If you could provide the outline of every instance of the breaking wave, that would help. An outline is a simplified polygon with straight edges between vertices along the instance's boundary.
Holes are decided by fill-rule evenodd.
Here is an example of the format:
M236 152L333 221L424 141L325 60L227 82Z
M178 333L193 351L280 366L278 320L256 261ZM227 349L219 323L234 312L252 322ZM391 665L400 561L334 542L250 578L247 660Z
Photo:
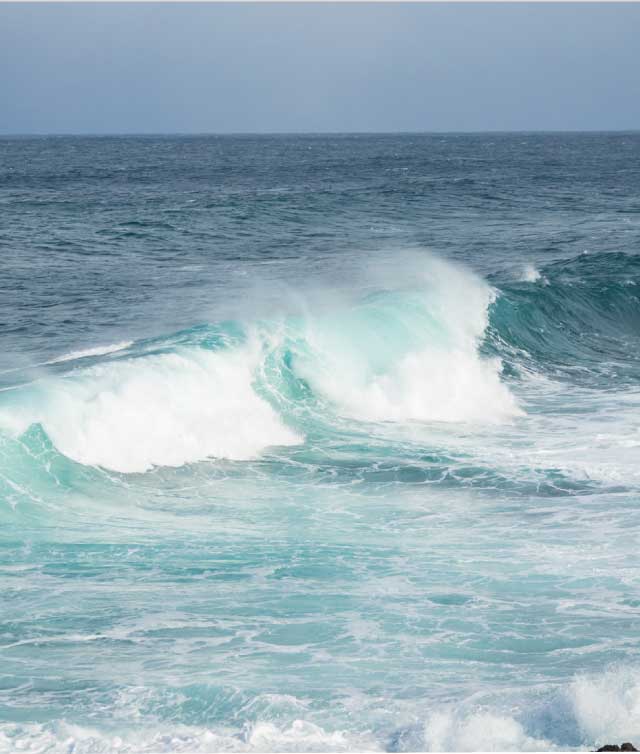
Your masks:
M119 358L117 349L109 349L110 360L43 379L11 392L0 408L0 426L17 437L34 425L40 425L60 452L78 462L121 472L141 472L156 466L176 466L212 457L242 460L254 458L270 447L299 444L318 421L334 416L368 422L456 422L497 423L511 420L522 412L501 376L501 359L479 354L495 292L485 281L465 269L437 260L429 260L417 285L405 290L380 290L340 303L333 311L306 311L248 324L223 323L154 343L142 343Z
M68 356L69 370L2 393L0 429L17 438L35 424L42 427L59 452L80 463L123 472L143 472L155 466L177 466L210 458L244 460L258 457L270 448L297 445L319 428L347 423L457 423L483 425L510 423L524 413L508 379L523 373L590 383L606 372L619 386L640 376L640 307L636 283L640 269L638 259L615 253L558 262L544 268L545 286L516 282L493 286L469 270L435 258L427 258L409 286L379 287L360 295L331 299L331 306L306 302L288 313L267 318L206 325L158 339L85 350ZM86 366L75 362L88 355L105 357Z

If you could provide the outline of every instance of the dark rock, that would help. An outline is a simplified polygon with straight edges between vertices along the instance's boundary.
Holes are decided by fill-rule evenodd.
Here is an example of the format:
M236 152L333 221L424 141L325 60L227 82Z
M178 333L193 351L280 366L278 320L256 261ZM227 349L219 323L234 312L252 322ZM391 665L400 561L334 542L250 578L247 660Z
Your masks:
M629 752L636 752L638 751L633 744L629 742L625 742L624 744L623 742L620 748L620 751Z
M621 748L617 745L604 745L597 750L597 752L619 752Z
M629 742L624 742L621 746L615 745L605 745L598 749L597 752L636 752L638 751L633 744Z

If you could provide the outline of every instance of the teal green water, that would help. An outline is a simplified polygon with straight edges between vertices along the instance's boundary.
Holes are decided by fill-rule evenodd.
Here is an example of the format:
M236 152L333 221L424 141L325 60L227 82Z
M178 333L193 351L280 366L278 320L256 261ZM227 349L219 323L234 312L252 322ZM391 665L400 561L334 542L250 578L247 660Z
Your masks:
M6 261L1 305L4 348L0 361L0 749L68 752L370 750L553 750L640 739L639 644L640 333L637 135L64 139L0 140L0 202L9 221L0 238Z

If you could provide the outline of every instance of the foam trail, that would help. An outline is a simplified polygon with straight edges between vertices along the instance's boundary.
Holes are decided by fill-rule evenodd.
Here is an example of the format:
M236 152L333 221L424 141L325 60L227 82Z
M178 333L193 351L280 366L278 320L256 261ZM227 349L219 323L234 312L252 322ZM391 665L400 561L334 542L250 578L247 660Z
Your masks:
M106 355L127 349L132 345L134 341L124 341L117 343L103 346L99 346L67 353L49 360L21 367L16 367L0 371L0 374L7 374L25 371L29 369L61 363L78 360L89 357L94 357Z
M45 364L53 364L82 359L85 358L106 355L127 349L133 344L133 341L121 341L123 342L102 346L98 346L86 349L75 351L62 355L44 363Z

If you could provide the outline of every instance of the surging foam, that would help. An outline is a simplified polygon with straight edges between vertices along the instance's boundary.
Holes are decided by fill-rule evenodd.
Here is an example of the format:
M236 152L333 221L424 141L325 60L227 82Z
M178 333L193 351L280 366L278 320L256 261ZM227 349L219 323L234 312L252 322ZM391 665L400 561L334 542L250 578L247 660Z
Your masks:
M578 675L568 685L550 693L541 699L504 700L505 710L497 709L468 710L463 707L437 710L426 717L421 747L428 751L541 751L595 748L608 743L619 744L624 741L640 742L640 679L637 666L625 667L615 665L600 675ZM507 711L511 705L521 710L517 720ZM540 719L546 719L544 738L540 738Z
M409 738L390 737L387 725L347 731L343 724L332 724L329 719L321 724L296 717L236 721L234 727L214 728L155 722L132 726L120 722L117 728L88 727L61 720L48 723L0 723L0 752L27 751L127 754L134 752L203 752L226 751L238 752L389 751L546 751L593 750L604 743L640 740L640 684L637 667L614 667L600 675L580 676L562 688L551 687L542 697L512 696L512 691L495 698L496 706L477 708L464 703L437 708L426 712L422 722ZM540 733L541 713L559 710L559 714L546 715L549 722ZM394 707L391 701L385 719ZM401 708L405 713L406 698Z
M552 748L548 741L537 739L527 735L522 725L510 716L500 715L490 712L480 712L461 717L453 713L438 712L430 716L425 725L424 736L425 751L434 752L443 751L462 752L485 751L543 751Z
M572 682L569 692L576 719L591 741L599 746L608 743L618 743L625 741L640 742L640 673L637 667L621 667L611 669L598 677L580 676Z
M0 421L18 434L39 422L57 449L77 462L122 472L142 472L156 465L177 466L211 457L243 460L256 457L268 446L297 444L301 438L283 423L268 403L257 395L252 386L254 364L257 356L249 349L216 353L193 350L127 360L73 372L64 377L45 381L29 399L3 412Z
M54 724L0 725L0 754L8 754L19 750L57 754L68 754L71 750L76 754L153 754L160 752L318 752L377 751L381 750L372 736L361 736L340 730L328 731L308 721L295 720L289 724L279 725L270 722L258 721L247 726L243 731L219 730L176 724L170 726L138 728L134 731L122 727L116 731L107 732L62 721Z
M454 350L427 349L416 354L409 354L386 374L345 384L341 380L339 374L329 372L321 378L321 389L353 416L362 420L381 421L427 421L500 423L522 413L508 389L499 379L499 362L495 360L481 361L475 353L459 348Z
M325 395L345 414L362 420L381 421L430 421L500 423L523 413L509 389L500 379L501 362L497 359L483 359L478 352L488 322L488 308L496 296L487 283L469 271L447 262L429 258L417 275L413 292L369 301L330 319L308 319L305 335L311 353L297 357L295 368L317 393Z

